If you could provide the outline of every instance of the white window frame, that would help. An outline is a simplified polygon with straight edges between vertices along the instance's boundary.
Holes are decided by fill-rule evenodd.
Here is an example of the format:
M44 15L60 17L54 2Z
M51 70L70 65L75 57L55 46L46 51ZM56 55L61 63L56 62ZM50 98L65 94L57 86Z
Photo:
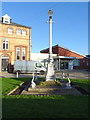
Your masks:
M16 60L20 60L20 48L18 47L16 47ZM19 58L17 57L19 56ZM18 54L19 52L19 55Z
M9 20L10 22L9 18L4 18L5 23L10 23Z
M22 35L25 36L26 36L26 30L22 30Z
M17 35L21 35L21 30L19 29L17 29L16 32Z
M6 38L5 37L2 43L2 49L4 50L8 50L9 48L9 40Z
M22 48L22 60L25 60L26 59L26 48ZM25 56L25 59L24 58Z
M8 34L12 34L12 28L8 28Z

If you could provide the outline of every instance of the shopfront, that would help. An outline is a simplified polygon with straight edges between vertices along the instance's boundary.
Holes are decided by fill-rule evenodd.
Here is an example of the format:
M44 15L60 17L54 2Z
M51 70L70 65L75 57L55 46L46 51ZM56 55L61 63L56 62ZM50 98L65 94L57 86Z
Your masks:
M54 62L55 70L58 71L65 69L68 70L73 70L73 59L74 61L75 57L69 57L61 56L57 56L55 57L54 58Z

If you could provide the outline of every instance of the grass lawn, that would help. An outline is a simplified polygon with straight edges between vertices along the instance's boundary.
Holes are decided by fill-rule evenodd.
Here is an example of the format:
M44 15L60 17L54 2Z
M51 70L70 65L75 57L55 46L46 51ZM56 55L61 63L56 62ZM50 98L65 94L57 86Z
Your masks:
M26 81L30 80L30 78L4 78L2 79L0 79L1 80L2 80L2 117L8 119L13 118L11 119L30 118L65 118L88 118L88 96L80 96L68 95L64 95L44 96L39 96L21 95L7 96L7 94L17 86L23 82ZM88 82L88 80L72 80L74 81L78 84L82 86L86 89L88 88L88 84L90 85Z
M85 89L85 90L90 92L90 79L71 79L72 82L77 84L81 87Z

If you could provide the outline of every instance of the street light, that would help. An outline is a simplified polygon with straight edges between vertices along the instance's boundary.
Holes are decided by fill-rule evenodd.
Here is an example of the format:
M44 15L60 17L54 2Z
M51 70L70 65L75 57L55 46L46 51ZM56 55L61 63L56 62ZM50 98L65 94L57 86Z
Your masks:
M54 82L55 79L54 68L52 54L52 24L53 22L52 17L53 11L51 10L48 11L49 17L49 59L47 67L46 76L46 81L52 81L53 80Z
M49 16L52 16L53 12L54 11L50 10L48 12Z

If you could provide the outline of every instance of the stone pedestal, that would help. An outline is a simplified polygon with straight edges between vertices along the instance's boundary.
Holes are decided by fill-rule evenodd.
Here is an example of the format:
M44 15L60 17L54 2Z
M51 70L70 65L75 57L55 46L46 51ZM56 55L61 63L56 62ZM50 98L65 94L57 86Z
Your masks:
M52 62L49 62L47 67L46 80L47 81L52 81L53 80L54 82L55 78L54 71L54 67Z

